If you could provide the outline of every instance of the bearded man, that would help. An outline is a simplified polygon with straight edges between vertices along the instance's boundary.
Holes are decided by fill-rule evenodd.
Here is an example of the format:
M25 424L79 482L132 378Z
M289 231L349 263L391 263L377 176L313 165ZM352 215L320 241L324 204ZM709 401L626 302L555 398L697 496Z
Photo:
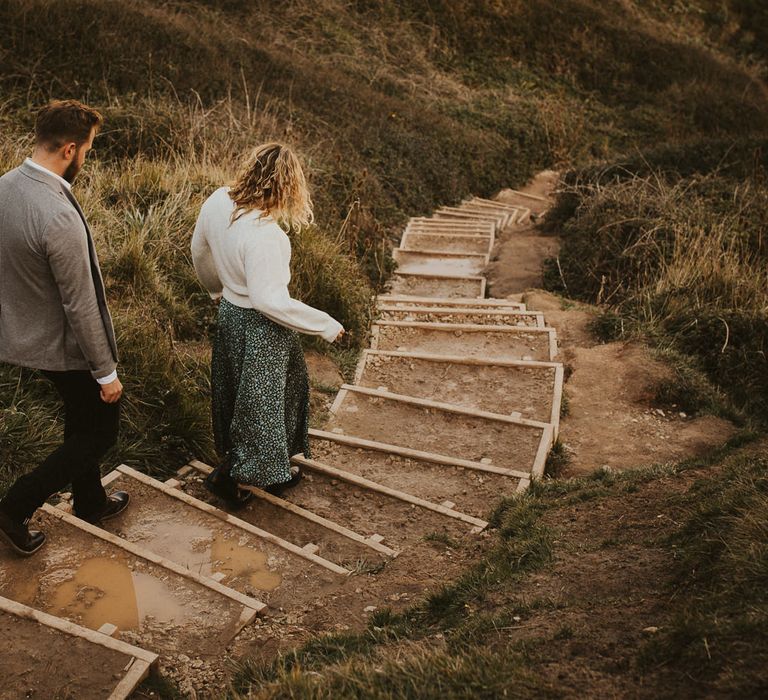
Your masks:
M117 348L100 269L90 229L71 188L102 123L101 114L76 100L53 101L40 110L36 120L34 153L23 164L0 177L0 361L38 370L51 382L63 401L65 418L64 441L33 471L18 478L0 502L0 535L18 554L30 556L44 544L45 534L28 528L29 518L51 495L71 483L75 516L94 524L121 513L130 501L127 493L118 491L108 497L101 483L99 460L117 442L122 385L117 375Z

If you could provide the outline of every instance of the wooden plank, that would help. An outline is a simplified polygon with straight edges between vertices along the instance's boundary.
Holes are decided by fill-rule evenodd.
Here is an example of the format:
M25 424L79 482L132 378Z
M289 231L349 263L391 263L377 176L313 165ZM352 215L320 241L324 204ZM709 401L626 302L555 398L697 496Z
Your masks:
M502 223L505 218L503 215L477 212L459 207L452 207L444 206L435 210L435 215L449 215L485 222L493 223L498 227Z
M335 442L355 447L388 453L411 459L445 466L458 467L507 476L515 478L529 478L530 474L522 471L499 467L465 459L383 443L348 435L313 429L309 429L309 435L317 439Z
M524 478L519 481L516 489L516 493L522 493L528 489L530 485L530 479Z
M553 440L556 440L559 434L559 429L561 408L564 385L564 368L562 364L556 364L551 415L551 421L553 428Z
M534 200L546 203L549 203L549 200L543 197L520 191L512 189L506 189L505 192L509 192L515 195L525 197Z
M369 490L375 491L437 513L484 529L488 524L487 522L469 515L462 513L451 508L422 499L402 491L396 490L365 478L310 459L295 456L292 461L313 470L348 482Z
M400 254L403 253L412 256L425 256L438 257L461 258L481 258L487 262L488 254L484 253L471 253L450 251L428 250L409 250L401 248L396 248L391 252Z
M473 197L463 201L463 203L472 203L476 205L493 209L503 210L507 211L511 214L517 214L523 207L493 200L490 200L478 197Z
M385 304L378 307L379 311L386 312L415 313L426 313L438 315L457 315L500 316L522 316L535 317L538 328L545 328L544 323L544 316L541 312L517 309L511 309L507 310L494 308L482 309L476 309L464 307L458 307L450 309L443 307L413 306L403 306L387 305Z
M389 557L396 557L399 552L369 539L341 525L285 500L267 493L260 489L246 485L239 485L259 498L324 527L360 544L364 545ZM350 571L332 562L326 560L296 545L291 544L290 551L321 565L339 574L348 575ZM213 468L198 460L192 460L189 465L203 473L209 473ZM264 532L252 524L233 518L247 525L246 529L251 532L257 531ZM273 534L271 537L278 539Z
M412 277L446 280L470 280L485 283L485 278L478 275L445 275L429 273L429 274L406 272L396 272L395 276Z
M532 478L538 478L543 476L549 451L553 443L553 437L554 433L552 425L547 425L547 427L543 432L531 472Z
M549 348L550 360L554 360L554 359L558 354L558 349L556 335L556 329L552 328L549 335Z
M502 366L526 368L534 368L563 369L560 363L544 361L528 360L500 359L477 357L460 356L404 351L367 349L363 351L364 355L377 355L410 358L432 361L480 366Z
M309 554L300 547L234 516L204 501L197 499L181 490L167 487L166 485L124 465L117 468L124 474L160 491L197 509L210 514L225 522L226 522L259 538L272 543L302 558L338 574L346 575L349 571L321 557ZM195 460L190 465L206 473L213 471L211 467ZM206 469L200 469L198 465L204 466Z
M139 659L135 659L130 669L114 689L108 697L108 700L125 700L131 696L137 687L149 674L151 666L145 661Z
M394 294L396 295L380 295L376 298L378 304L390 302L398 303L423 304L438 304L448 306L485 306L490 308L497 307L503 307L525 309L525 304L521 302L507 300L464 298L440 297L425 297Z
M359 386L344 384L343 388L350 392L361 394L377 398L383 398L400 403L439 410L450 413L480 418L491 421L542 429L551 427L551 424L509 415L494 413L468 407L464 407L453 404L377 390Z
M216 592L221 595L235 601L257 613L263 611L266 606L263 602L245 595L186 568L147 549L116 536L102 529L52 506L45 502L42 507L43 511L77 528L114 545L138 557L146 560Z
M156 663L159 656L152 652L81 626L64 619L49 614L7 598L0 596L0 610L12 615L37 622L42 625L101 646L139 660L150 666Z
M440 230L420 229L407 229L401 238L401 240L405 240L405 236L406 234L452 238L456 238L472 240L486 240L490 241L492 238L492 233L475 234L469 233L445 232Z
M554 333L554 329L546 327L542 328L531 326L517 326L450 323L432 322L408 321L397 321L381 319L376 321L376 324L380 326L387 326L421 328L429 330L439 330L451 332L458 331L496 333L496 332L507 333L520 333L549 334L550 336Z

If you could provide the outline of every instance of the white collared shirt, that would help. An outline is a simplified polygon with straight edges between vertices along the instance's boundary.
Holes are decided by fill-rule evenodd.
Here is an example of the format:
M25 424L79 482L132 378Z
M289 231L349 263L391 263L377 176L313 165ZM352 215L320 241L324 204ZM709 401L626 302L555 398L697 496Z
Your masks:
M62 177L56 173L41 165L37 163L30 158L27 158L25 162L27 165L37 170L52 176L58 180L67 188L67 190L71 191L71 183L66 180Z
M27 158L25 162L27 165L39 171L54 177L69 191L71 191L71 183L56 173L35 162L31 158ZM105 377L97 379L95 380L101 385L109 384L116 380L118 376L116 369L115 371Z

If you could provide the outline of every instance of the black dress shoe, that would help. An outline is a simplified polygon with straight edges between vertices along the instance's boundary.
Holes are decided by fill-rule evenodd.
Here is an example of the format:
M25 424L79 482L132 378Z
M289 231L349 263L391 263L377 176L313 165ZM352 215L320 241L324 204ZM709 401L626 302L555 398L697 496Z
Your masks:
M253 498L253 494L249 491L239 488L238 484L232 477L217 470L212 471L214 472L209 473L204 482L205 487L213 494L225 502L228 509L233 510L238 510L244 507Z
M92 524L98 524L98 523L115 517L123 512L129 504L130 498L129 494L124 491L116 491L108 496L106 502L101 511L94 515L86 517L81 516L75 513L76 516Z
M0 510L0 539L4 540L14 551L23 556L30 556L42 547L46 539L45 533L35 530L29 530L24 523L19 523L10 518L6 513Z
M299 468L288 481L269 485L261 488L265 491L273 495L279 496L287 490L297 485L302 480L302 472Z

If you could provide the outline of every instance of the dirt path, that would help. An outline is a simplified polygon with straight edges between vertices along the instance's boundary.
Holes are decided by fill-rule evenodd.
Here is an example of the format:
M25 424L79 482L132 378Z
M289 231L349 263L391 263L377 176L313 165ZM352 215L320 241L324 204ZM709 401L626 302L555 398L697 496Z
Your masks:
M673 377L673 369L654 357L650 349L642 344L620 342L600 344L589 330L589 323L597 310L591 307L578 305L542 291L541 271L544 260L557 254L558 238L539 233L533 224L522 232L513 231L499 237L488 273L490 296L522 298L529 309L543 312L550 326L557 330L561 354L559 358L566 366L565 414L561 422L560 440L565 445L569 460L564 476L584 474L604 466L619 469L629 469L701 455L728 439L736 431L730 422L713 416L691 417L673 407L657 405L655 398L659 385ZM522 191L550 199L557 180L551 172L544 172ZM513 204L531 201L540 213L546 205L504 190L498 198Z

